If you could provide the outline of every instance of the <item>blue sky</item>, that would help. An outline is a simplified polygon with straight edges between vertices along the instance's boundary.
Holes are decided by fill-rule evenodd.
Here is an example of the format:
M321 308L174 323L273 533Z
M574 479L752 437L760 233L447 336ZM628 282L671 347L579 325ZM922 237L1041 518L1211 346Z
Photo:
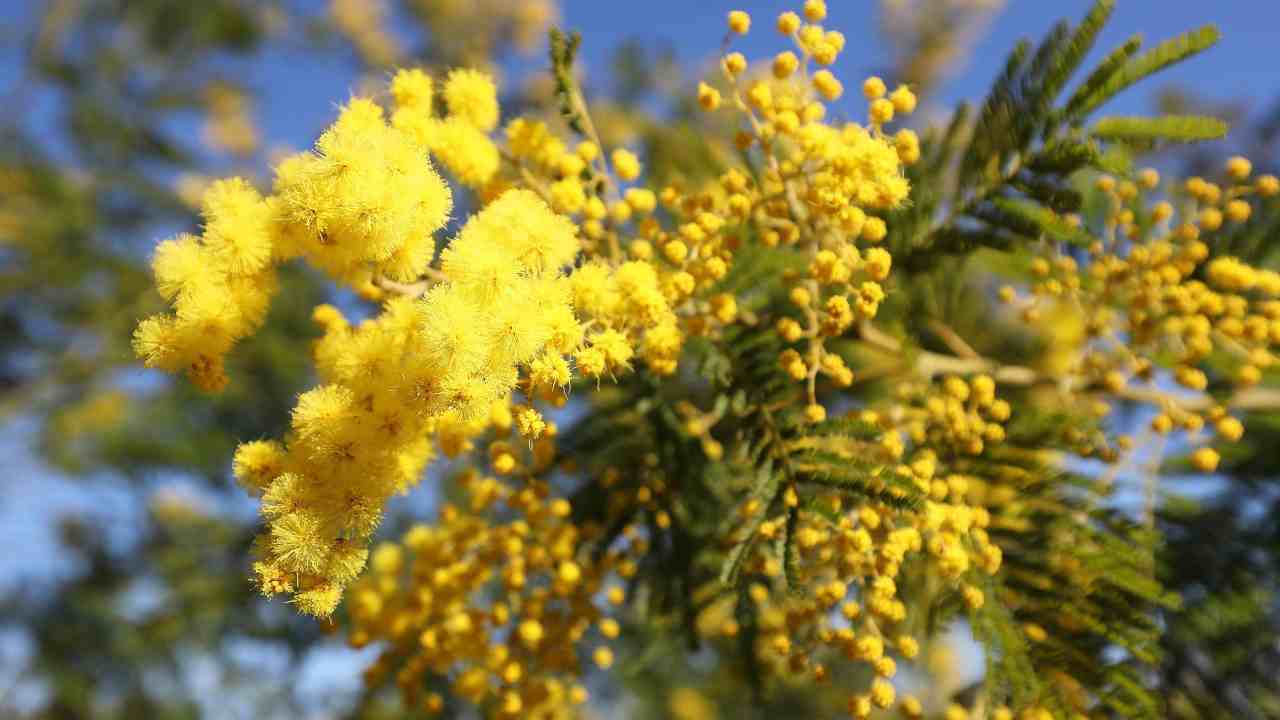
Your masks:
M1188 87L1209 98L1225 100L1251 99L1257 108L1280 96L1280 75L1266 59L1274 53L1280 3L1267 0L1208 3L1183 0L1118 0L1116 11L1095 47L1090 64L1134 33L1142 32L1147 46L1212 21L1223 31L1223 41L1210 51L1162 73L1159 78L1124 93L1104 109L1108 112L1130 114L1149 112L1155 92L1169 85ZM734 40L734 48L752 57L768 57L785 47L771 26L778 12L797 9L801 2L766 0L647 0L643 2L561 0L562 25L585 35L581 56L589 80L602 81L612 52L623 41L636 39L646 46L672 48L689 78L716 58L725 29L725 14L731 9L747 9L756 20L750 35ZM332 53L322 56L285 51L246 68L248 82L262 91L258 117L269 141L302 148L332 119L335 106L348 98L355 76L352 62ZM941 106L982 98L1014 43L1021 37L1040 38L1058 18L1080 19L1092 0L1009 0L973 49L967 61L941 89L937 100ZM828 26L846 33L847 47L835 69L850 85L887 64L890 55L878 31L875 0L830 0ZM545 54L538 53L513 61L513 70L545 68ZM304 0L299 5L318 8L320 0Z
M1105 111L1132 114L1149 111L1156 91L1169 85L1184 86L1215 100L1251 100L1255 110L1280 95L1280 73L1273 69L1280 3L1273 0L1229 0L1213 3L1184 0L1118 0L1114 16L1097 43L1090 63L1134 33L1143 33L1147 46L1205 23L1216 23L1225 36L1217 47L1118 97ZM650 47L671 47L689 77L714 60L725 32L725 14L732 9L747 9L756 20L749 36L735 40L734 47L751 57L766 57L785 47L771 27L778 12L797 9L801 0L646 0L640 3L611 0L561 0L562 25L584 34L581 56L590 80L602 80L612 51L623 41L635 39ZM310 53L296 49L273 49L255 62L230 64L227 70L260 92L256 116L269 143L298 148L307 146L334 115L335 106L348 98L356 78L355 63L341 52ZM964 64L942 88L936 100L944 108L960 100L981 99L1014 43L1021 37L1040 38L1058 18L1079 19L1093 0L1008 0ZM849 42L835 69L849 85L886 64L890 56L879 34L875 0L829 0L828 26L843 31ZM38 0L0 1L0 89L9 86L18 75L17 50L7 31L33 16L43 4ZM539 52L512 62L515 71L545 67L545 54ZM285 0L306 14L322 13L327 0ZM52 121L53 112L36 115Z
M1273 61L1280 18L1280 3L1269 0L1229 0L1213 3L1178 0L1119 0L1111 21L1101 36L1094 53L1095 59L1133 34L1141 31L1148 45L1206 23L1217 23L1225 37L1218 47L1164 75L1164 81L1178 82L1220 98L1271 98L1280 94L1280 76ZM742 44L750 55L780 50L771 26L778 12L796 9L800 1L746 0L649 0L645 2L601 2L597 0L564 0L563 7L565 24L585 32L587 60L602 60L612 42L627 37L674 46L681 60L692 65L712 55L724 30L725 14L730 9L745 9L755 17L755 27ZM970 99L982 96L1015 41L1021 37L1039 38L1059 18L1080 19L1093 0L1009 0L976 48L968 65L944 91L942 100ZM844 33L849 43L838 67L850 77L872 70L888 58L887 50L878 35L874 0L830 0L827 25ZM1115 109L1133 113L1142 110L1158 83L1137 90L1117 102Z

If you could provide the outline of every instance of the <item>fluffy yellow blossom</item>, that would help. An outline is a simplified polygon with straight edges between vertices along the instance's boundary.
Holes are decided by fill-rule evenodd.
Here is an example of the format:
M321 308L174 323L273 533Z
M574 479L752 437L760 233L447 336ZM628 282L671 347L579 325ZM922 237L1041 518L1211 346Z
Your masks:
M173 305L174 313L150 317L140 323L134 335L134 349L148 366L172 372L185 371L195 384L207 391L220 391L228 381L223 368L225 355L237 341L255 330L265 317L275 285L272 264L277 235L272 204L240 178L214 183L206 193L202 210L206 227L203 237L184 234L158 245L152 264L158 290Z
M431 123L426 129L424 143L435 157L463 184L473 188L483 188L497 175L500 164L500 153L493 141L473 124L452 117L445 120Z
M240 483L260 496L267 527L257 542L255 571L265 592L291 592L303 613L329 615L365 564L367 540L378 524L385 499L415 483L434 452L430 431L438 432L442 449L451 454L482 428L492 406L515 390L521 366L552 387L569 382L564 355L579 347L584 335L571 306L571 288L561 273L580 251L576 230L531 191L515 190L502 194L466 223L441 258L442 281L420 299L396 298L379 315L353 327L333 307L319 307L314 315L326 332L314 351L321 385L299 397L286 443L251 441L237 450L234 468ZM388 126L379 107L368 100L354 99L316 143L316 152L287 158L278 168L274 195L264 198L241 179L215 183L206 194L204 236L181 236L162 244L156 251L157 288L174 304L175 314L147 319L138 328L134 344L149 365L187 372L203 387L215 389L223 383L222 356L238 338L250 332L266 312L273 262L299 254L346 282L366 282L379 275L406 281L420 277L434 253L433 233L442 225L451 205L448 190L434 172L416 132L432 143L448 141L435 150L463 179L479 185L496 171L496 159L484 170L462 171L469 136L477 146L493 148L481 131L496 126L497 108L491 80L477 73L454 72L444 86L450 117L440 122L430 118L431 81L424 74L400 72L391 83L398 121ZM546 434L549 426L529 407L515 415L520 433L533 440ZM628 351L602 341L607 361L622 367ZM468 633L468 616L458 614L447 624L453 633Z
M772 65L773 75L779 79L785 79L795 72L799 65L799 60L793 52L789 51L785 51L775 56Z
M843 93L843 86L829 70L821 70L813 75L813 83L815 88L827 101L834 101L839 99Z
M1218 453L1211 448L1200 448L1191 453L1190 460L1193 468L1201 472L1213 472L1217 469L1220 458Z
M704 110L710 111L715 110L720 106L721 98L719 91L705 83L699 83L697 90L697 98L700 105Z
M483 72L466 69L458 69L451 71L444 83L442 95L446 105L449 116L465 122L484 132L492 131L497 125L499 117L499 110L496 87L491 77Z
M883 80L876 76L871 76L866 79L862 85L863 93L868 101L873 101L882 98L885 94L887 90L886 86Z
M427 116L431 115L433 107L434 84L432 78L419 68L401 70L396 73L391 83L390 90L397 110L402 109L409 110Z
M738 75L745 71L747 65L745 57L740 53L730 53L723 58L722 63L725 70L732 75Z
M301 396L293 417L293 438L287 446L289 472L274 479L263 490L263 511L270 524L258 546L264 574L281 571L301 576L307 589L296 596L302 610L317 615L329 614L364 563L364 544L377 525L385 499L415 482L432 453L423 433L434 417L451 418L454 424L488 416L492 403L514 389L518 365L529 363L554 346L563 331L580 338L559 271L577 252L573 229L529 191L512 191L501 197L467 223L446 251L442 266L448 281L433 288L422 300L395 300L379 317L353 328L343 323L331 323L316 352L323 385ZM517 417L523 435L536 438L546 426L534 410L526 410ZM326 482L335 465L348 467L345 490L336 496Z
M778 32L784 35L790 35L795 33L800 27L801 21L798 15L793 12L788 11L780 14L777 20L776 25Z
M335 277L352 284L364 283L372 275L382 273L405 281L421 274L430 259L434 232L441 228L451 208L451 194L425 157L426 149L410 135L385 124L381 109L371 101L357 98L344 108L337 121L317 140L315 153L289 157L276 168L275 188L278 230L285 256L302 254Z
M619 148L614 151L611 156L611 161L614 169L620 179L624 181L631 181L639 177L641 167L638 159L634 154L627 150Z
M901 85L890 94L889 98L896 112L902 114L909 114L915 111L917 102L917 98L907 86Z

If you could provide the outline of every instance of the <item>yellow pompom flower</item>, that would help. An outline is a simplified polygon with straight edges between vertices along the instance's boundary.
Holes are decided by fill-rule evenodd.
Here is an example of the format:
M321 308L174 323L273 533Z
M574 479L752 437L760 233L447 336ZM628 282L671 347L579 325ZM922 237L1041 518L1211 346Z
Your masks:
M700 82L697 89L697 97L699 104L704 110L711 111L715 110L720 106L721 98L719 91L709 85Z
M443 95L450 117L465 121L480 130L486 132L493 130L497 125L499 118L499 107L497 97L497 89L491 76L479 71L467 69L459 69L451 71L444 84Z
M497 175L501 162L499 149L493 141L474 124L451 117L443 121L431 122L426 131L426 145L434 156L464 185L478 189L484 187Z
M205 219L204 242L218 257L230 274L247 275L264 270L272 259L272 208L248 182L239 177L215 182L205 193L202 204L202 213Z
M774 77L781 79L785 79L795 72L799 65L799 60L793 52L789 51L784 51L775 56L772 65L772 70Z
M801 23L800 17L796 13L788 11L779 15L776 25L778 32L784 35L791 35L799 30Z
M1220 458L1218 453L1211 448L1203 447L1194 451L1190 456L1190 462L1193 468L1200 472L1209 473L1213 472L1217 469Z
M631 152L625 149L620 148L613 151L611 157L611 161L614 169L620 179L626 182L632 181L639 177L641 170L641 166L638 158Z
M745 71L747 64L745 57L740 53L734 52L725 56L722 61L722 66L728 74L735 76Z
M397 110L404 109L426 116L431 116L433 103L434 84L431 77L422 70L415 68L399 70L393 78L390 86L390 90Z
M863 84L863 93L868 101L873 101L882 98L885 94L887 90L886 86L883 80L876 76L871 76L866 79Z
M1239 181L1243 181L1249 176L1252 171L1252 164L1248 159L1242 156L1234 156L1229 158L1225 165L1225 170L1227 174L1232 180Z
M895 113L895 104L889 100L882 98L871 101L869 108L869 114L872 122L878 125L881 125L892 121Z
M915 110L917 103L917 99L914 93L905 85L901 85L890 94L889 99L892 103L896 112L902 114L910 114Z
M829 71L824 69L814 73L812 81L815 88L823 98L829 101L834 101L840 98L843 93L843 86L837 78Z

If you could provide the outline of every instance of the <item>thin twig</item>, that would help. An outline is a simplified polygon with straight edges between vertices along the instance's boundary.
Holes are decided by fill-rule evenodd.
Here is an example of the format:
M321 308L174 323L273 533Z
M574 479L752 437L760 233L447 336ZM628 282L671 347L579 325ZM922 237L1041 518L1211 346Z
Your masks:
M1077 384L1066 378L1051 377L1025 366L1004 365L985 357L959 357L923 350L915 354L915 361L910 369L914 374L927 378L950 374L963 375L985 373L1001 384L1020 386L1053 385L1065 390L1088 390L1094 387L1093 383ZM1202 412L1219 405L1240 410L1263 410L1280 409L1280 388L1257 386L1239 390L1228 397L1220 400L1206 393L1189 391L1182 393L1169 392L1152 387L1125 387L1111 394L1121 399L1191 412ZM869 323L864 323L861 328L862 339L865 343L882 351L901 354L901 344Z
M981 355L951 327L940 321L933 320L928 323L928 328L936 334L950 350L958 356L965 358L977 358Z

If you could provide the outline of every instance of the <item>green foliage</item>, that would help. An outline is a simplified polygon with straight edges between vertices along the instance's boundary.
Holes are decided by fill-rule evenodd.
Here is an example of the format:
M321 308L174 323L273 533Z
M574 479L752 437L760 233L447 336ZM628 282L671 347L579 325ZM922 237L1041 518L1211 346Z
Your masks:
M573 73L575 58L581 43L581 35L575 32L567 34L557 28L551 28L549 35L550 54L553 74L556 85L556 94L560 101L561 114L570 128L581 135L586 133L582 108L577 99L579 91Z
M1196 141L1221 137L1227 128L1216 119L1173 116L1150 118L1103 118L1086 139L1074 130L1103 102L1140 80L1214 44L1219 33L1210 26L1172 39L1135 58L1140 41L1132 38L1103 59L1064 104L1058 104L1058 96L1080 66L1112 11L1113 1L1098 1L1075 28L1061 22L1035 47L1025 40L1013 49L974 121L967 146L957 155L958 139L967 121L967 107L961 105L944 134L925 137L922 162L908 174L915 190L913 205L892 215L889 224L895 262L913 270L933 266L938 255L965 255L981 247L1008 250L1046 236L1058 241L1087 244L1090 238L1053 220L1051 215L1079 209L1079 197L1065 180L1086 167L1106 172L1119 169L1102 143L1148 144L1154 140ZM941 191L950 181L951 192Z
M1144 679L1160 660L1160 611L1177 609L1178 597L1164 589L1156 576L1155 559L1160 535L1106 506L1090 479L1071 476L1038 464L1030 450L1054 441L1041 433L1039 420L1024 414L1010 429L1010 439L988 460L977 461L971 470L998 486L1011 487L1019 499L1014 508L993 520L992 537L1004 552L1004 567L993 583L997 604L989 603L972 616L975 634L989 649L987 692L1015 703L1034 701L1065 713L1082 711L1090 696L1120 717L1163 718L1163 699ZM1062 674L1075 679L1080 685L1062 684ZM1041 630L1043 636L1033 635L1025 629L1030 624Z
M1192 142L1216 139L1226 136L1227 124L1215 118L1199 116L1176 116L1170 115L1156 118L1138 117L1108 117L1099 119L1089 132L1097 139L1136 142L1153 142L1159 140L1178 142Z
M1132 56L1133 49L1125 53L1122 60L1118 54L1110 57L1099 68L1100 72L1086 81L1068 103L1065 118L1077 125L1094 110L1120 92L1147 77L1212 47L1220 38L1220 32L1211 24L1165 41L1141 55Z
M1280 437L1280 413L1254 412L1243 417L1247 431L1242 446L1225 455L1221 471L1226 479L1212 494L1195 501L1173 497L1158 514L1158 528L1167 540L1160 559L1162 579L1184 597L1184 611L1167 615L1159 682L1169 696L1169 716L1180 720L1275 717L1280 711L1280 684L1273 671L1280 661L1280 605L1277 601L1280 578L1280 500L1274 488Z
M1020 198L1000 197L993 200L990 208L979 209L979 217L992 225L1000 226L1027 237L1036 238L1043 235L1056 242L1063 242L1078 245L1086 245L1090 237L1087 233L1071 225L1051 208L1028 199ZM1074 203L1078 208L1079 199L1077 195Z

